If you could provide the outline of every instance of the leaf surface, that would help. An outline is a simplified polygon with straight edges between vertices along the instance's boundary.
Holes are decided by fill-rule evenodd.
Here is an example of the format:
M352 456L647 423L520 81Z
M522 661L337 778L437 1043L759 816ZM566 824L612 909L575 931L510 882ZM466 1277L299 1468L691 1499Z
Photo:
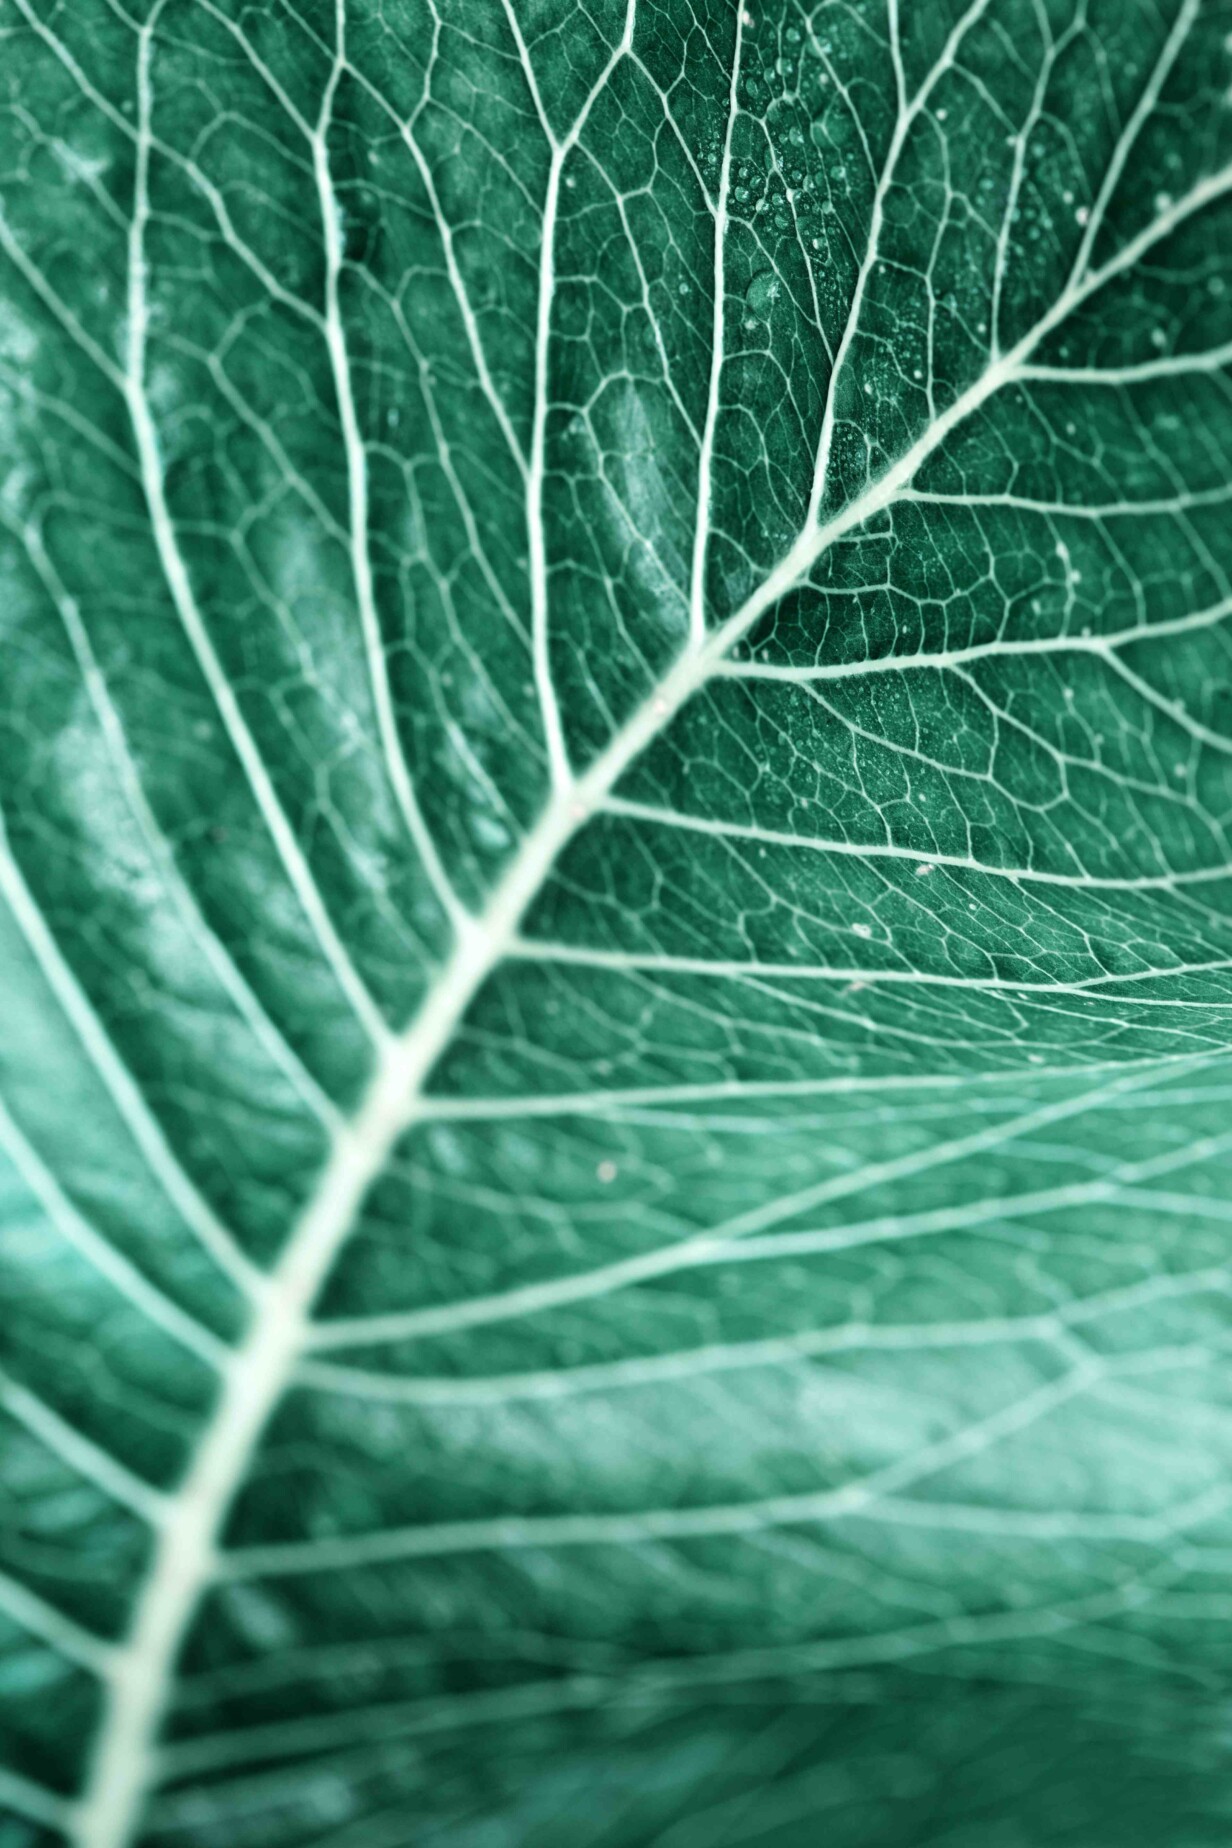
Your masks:
M10 0L0 18L0 610L3 614L0 1114L1 1806L3 1848L778 1848L1053 1843L1201 1848L1227 1839L1232 1423L1226 1385L1232 1212L1232 524L1232 15L1221 0L849 0L696 10L672 0L276 0Z

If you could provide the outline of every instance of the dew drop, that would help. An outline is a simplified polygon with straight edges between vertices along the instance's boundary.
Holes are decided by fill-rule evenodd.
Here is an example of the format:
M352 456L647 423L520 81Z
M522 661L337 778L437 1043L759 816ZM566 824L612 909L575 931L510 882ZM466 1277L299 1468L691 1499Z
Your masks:
M746 307L751 315L760 319L766 319L780 291L779 280L770 270L763 270L754 275L748 286L745 297Z

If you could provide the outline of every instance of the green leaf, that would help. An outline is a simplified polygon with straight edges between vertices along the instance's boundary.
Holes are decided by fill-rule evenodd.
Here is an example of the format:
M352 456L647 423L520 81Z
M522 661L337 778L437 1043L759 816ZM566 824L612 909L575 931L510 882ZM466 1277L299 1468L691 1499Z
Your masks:
M1017 1848L1202 1848L1227 1841L1232 1595L1232 522L1232 12L1216 0L818 0L818 5L540 0L10 0L0 15L0 611L4 626L0 864L0 1444L0 1843L11 1848Z

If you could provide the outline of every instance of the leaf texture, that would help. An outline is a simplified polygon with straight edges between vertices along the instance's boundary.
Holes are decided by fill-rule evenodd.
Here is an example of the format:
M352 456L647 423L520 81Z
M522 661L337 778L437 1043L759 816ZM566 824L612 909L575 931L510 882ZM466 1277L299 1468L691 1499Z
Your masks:
M1232 763L1232 12L1223 0L713 0L8 0L0 13L0 757L0 1275L0 1707L2 1848L1027 1848L1200 1848L1227 1840L1232 1594Z

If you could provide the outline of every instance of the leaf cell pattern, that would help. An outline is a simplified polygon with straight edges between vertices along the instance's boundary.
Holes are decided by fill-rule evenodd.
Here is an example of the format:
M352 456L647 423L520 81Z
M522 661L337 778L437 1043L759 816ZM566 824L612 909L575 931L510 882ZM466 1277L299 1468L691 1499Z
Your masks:
M9 1848L737 1848L1223 1844L1232 1810L1226 1750L1232 1605L1232 520L1232 14L1224 0L367 0L8 0L0 14L0 752L0 1265L6 1308L0 1344L0 1843Z

